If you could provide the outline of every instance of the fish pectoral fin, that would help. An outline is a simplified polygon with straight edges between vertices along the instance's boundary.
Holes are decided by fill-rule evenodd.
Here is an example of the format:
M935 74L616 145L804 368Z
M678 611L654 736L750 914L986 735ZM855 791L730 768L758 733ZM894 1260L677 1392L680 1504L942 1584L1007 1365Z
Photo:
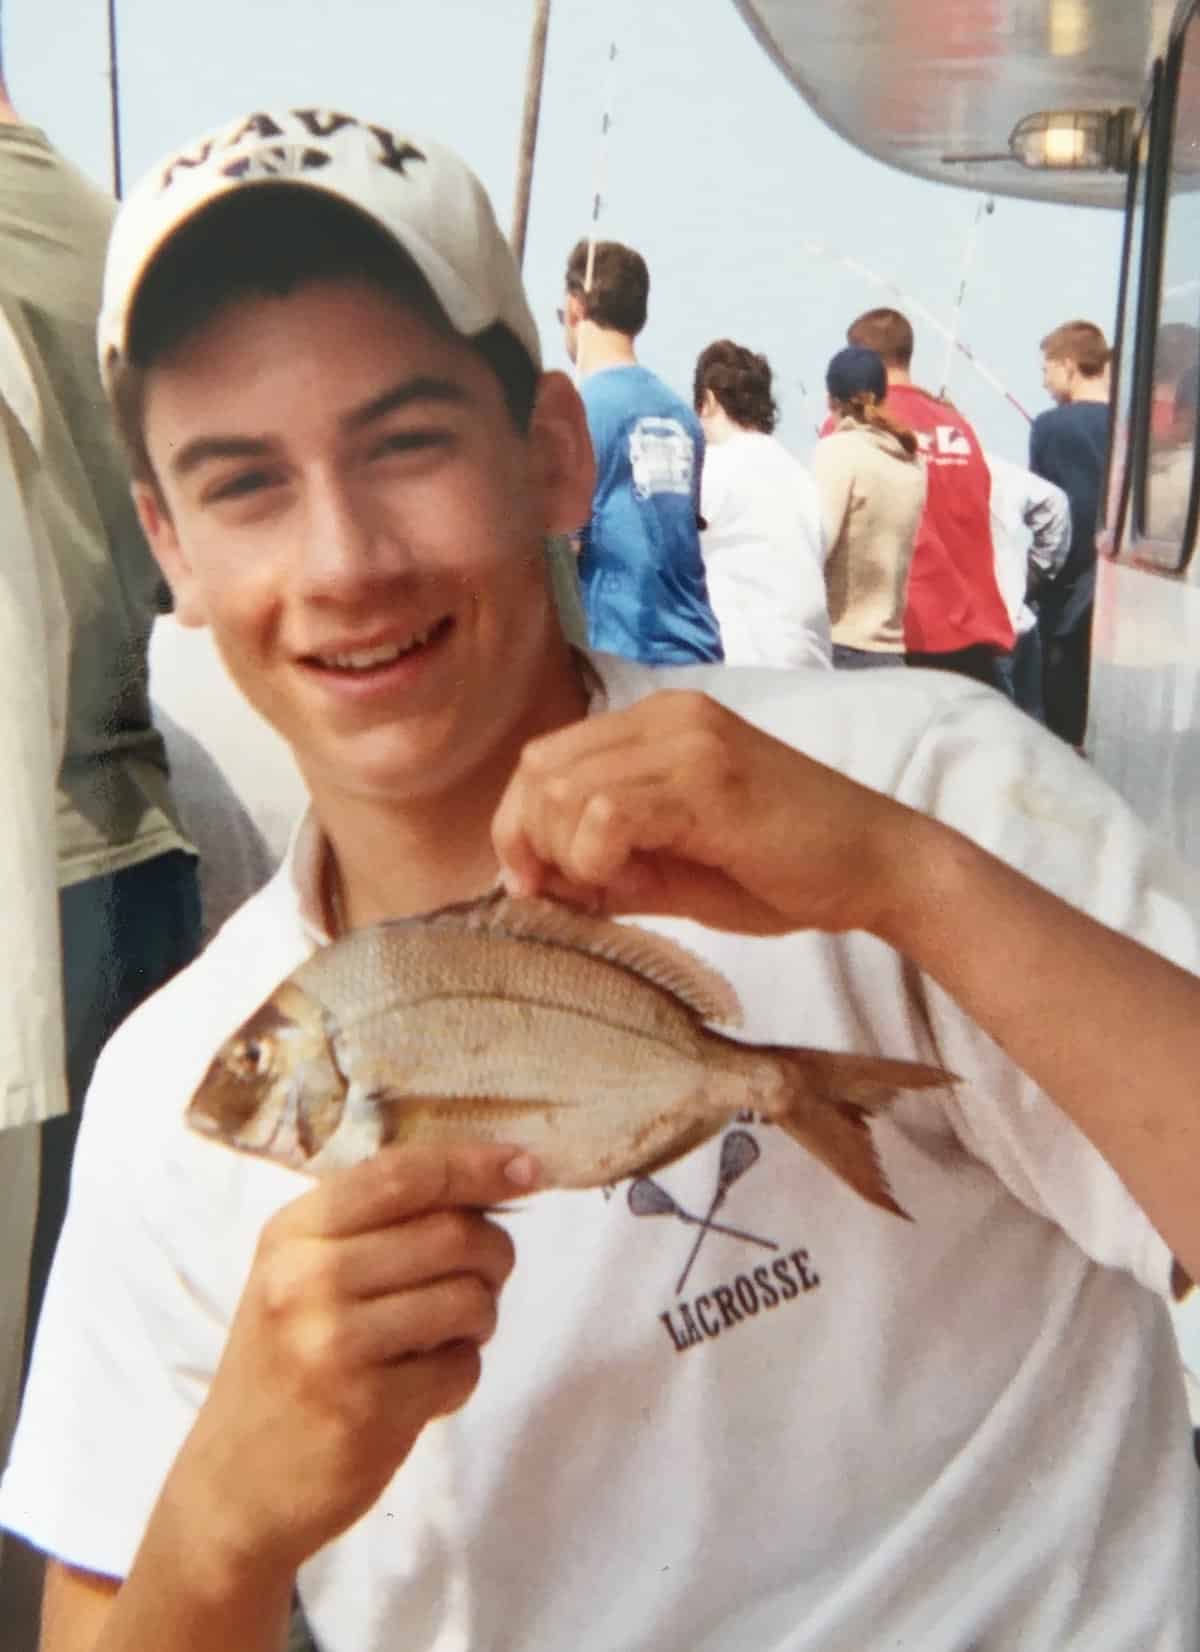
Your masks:
M393 1091L381 1087L371 1091L371 1100L379 1106L383 1127L382 1144L388 1144L419 1138L423 1126L437 1125L439 1134L460 1125L464 1139L479 1138L481 1124L491 1129L507 1120L516 1122L535 1115L544 1120L555 1106L543 1100L482 1096L434 1095L425 1096Z

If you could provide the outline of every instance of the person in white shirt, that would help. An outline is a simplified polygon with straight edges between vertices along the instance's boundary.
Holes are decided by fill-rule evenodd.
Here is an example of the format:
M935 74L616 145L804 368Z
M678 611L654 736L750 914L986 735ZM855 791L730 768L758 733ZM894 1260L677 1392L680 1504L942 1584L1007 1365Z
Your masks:
M778 416L768 359L727 339L713 342L699 354L694 373L693 402L705 433L706 449L701 481L702 548L710 600L720 626L727 664L784 667L831 664L830 629L822 570L825 552L817 487L807 469L773 435Z
M986 454L992 481L990 507L997 583L1017 636L1012 654L999 660L1002 678L1017 706L1044 723L1041 646L1036 613L1029 599L1054 578L1066 561L1071 541L1070 499L1059 486L996 454Z
M1199 1492L1167 1299L1200 1269L1196 1163L1200 891L1085 765L997 694L947 674L798 671L657 668L570 650L555 618L541 544L588 508L593 462L580 397L565 375L539 372L539 339L509 251L477 181L441 146L320 108L255 113L166 160L124 204L110 253L100 353L135 466L138 506L185 623L210 625L233 676L293 746L312 804L284 867L185 971L125 1024L100 1060L12 1459L0 1489L0 1520L50 1554L42 1652L278 1652L296 1584L322 1651L720 1652L914 1646L925 1652L1195 1652ZM513 1217L502 1207L538 1186L539 1165L516 1143L393 1147L318 1184L188 1132L183 1108L218 1046L294 967L349 928L417 914L491 889L499 873L510 887L609 908L681 937L729 978L745 1005L745 1038L936 1061L958 1078L877 1118L872 1137L907 1222L867 1204L777 1128L738 1118L740 1180L721 1186L728 1131L663 1167L653 1213L625 1189L539 1192Z

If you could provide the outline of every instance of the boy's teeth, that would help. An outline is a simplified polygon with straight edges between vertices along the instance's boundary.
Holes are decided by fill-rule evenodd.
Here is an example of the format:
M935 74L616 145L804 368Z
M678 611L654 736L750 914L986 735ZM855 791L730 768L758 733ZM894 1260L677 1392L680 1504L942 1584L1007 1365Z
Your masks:
M414 637L405 645L393 643L370 649L320 656L322 664L345 670L366 670L391 662L427 641L434 627L427 631Z

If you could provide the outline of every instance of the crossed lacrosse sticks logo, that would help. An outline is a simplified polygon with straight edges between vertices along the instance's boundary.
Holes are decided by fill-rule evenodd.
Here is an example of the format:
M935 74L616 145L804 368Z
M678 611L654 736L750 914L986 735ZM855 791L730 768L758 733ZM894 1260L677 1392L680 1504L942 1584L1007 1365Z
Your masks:
M721 1143L716 1189L706 1215L702 1217L683 1209L666 1189L649 1177L638 1177L628 1187L627 1200L631 1214L640 1217L671 1215L686 1224L698 1226L699 1230L676 1288L676 1295L682 1295L705 1238L709 1232L718 1232L770 1250L780 1249L776 1242L714 1220L730 1189L759 1159L761 1150L754 1136L744 1129L734 1128L727 1133Z

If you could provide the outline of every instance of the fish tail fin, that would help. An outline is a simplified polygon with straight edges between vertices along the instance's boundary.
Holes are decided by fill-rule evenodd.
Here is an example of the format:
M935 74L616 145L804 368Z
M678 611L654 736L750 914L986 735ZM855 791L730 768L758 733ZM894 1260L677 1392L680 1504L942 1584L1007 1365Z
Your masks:
M953 1081L941 1068L888 1059L811 1050L775 1051L784 1085L784 1106L770 1115L790 1136L868 1201L907 1220L911 1219L893 1194L872 1137L870 1118L886 1109L900 1091L942 1087Z

